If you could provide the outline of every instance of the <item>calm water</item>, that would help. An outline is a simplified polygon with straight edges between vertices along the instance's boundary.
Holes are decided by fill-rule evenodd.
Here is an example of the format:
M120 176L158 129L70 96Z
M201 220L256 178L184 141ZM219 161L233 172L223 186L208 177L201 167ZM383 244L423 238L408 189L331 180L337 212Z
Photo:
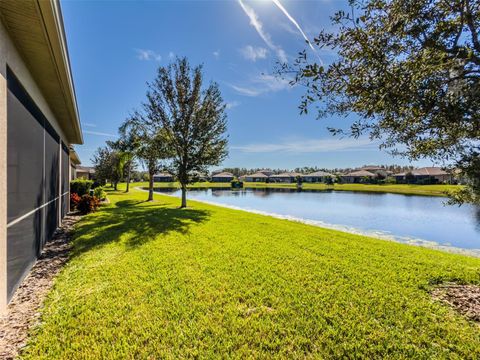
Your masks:
M252 189L232 190L228 189L218 190L206 189L208 190L192 190L187 194L190 199L202 200L236 207L248 210L252 210L312 221L320 224L331 225L331 227L394 238L398 240L410 242L429 241L444 245L467 249L480 249L480 207L465 205L461 207L444 205L445 199L440 197L410 196L393 194L323 191L302 191L279 189ZM169 190L170 194L180 196L180 192Z

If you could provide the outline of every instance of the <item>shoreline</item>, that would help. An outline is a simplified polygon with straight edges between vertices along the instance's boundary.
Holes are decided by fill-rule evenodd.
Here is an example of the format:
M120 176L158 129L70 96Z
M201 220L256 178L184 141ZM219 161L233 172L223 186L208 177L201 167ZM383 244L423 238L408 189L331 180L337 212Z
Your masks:
M251 213L305 224L331 230L339 231L351 234L370 237L382 240L395 242L414 246L418 246L467 256L480 257L480 249L467 249L445 245L432 241L416 238L397 236L390 233L378 230L378 231L373 230L369 231L343 225L327 223L319 220L314 220L299 218L294 216L277 214L254 209L244 208L232 205L224 204L206 200L189 199L189 201L193 201L210 205L236 210L243 211ZM181 199L178 196L160 192L154 190L154 193L174 198ZM139 187L135 187L136 190L147 192L149 191Z
M426 185L404 184L341 184L329 185L322 183L302 183L302 191L335 191L360 192L384 194L395 194L419 196L443 197L448 198L450 192L454 192L463 187L460 185ZM290 183L271 183L249 182L244 182L243 189L297 189L296 184ZM198 182L189 185L188 189L231 188L230 183L202 182ZM175 189L179 188L178 182L155 183L155 188ZM136 185L148 186L148 183L137 182Z

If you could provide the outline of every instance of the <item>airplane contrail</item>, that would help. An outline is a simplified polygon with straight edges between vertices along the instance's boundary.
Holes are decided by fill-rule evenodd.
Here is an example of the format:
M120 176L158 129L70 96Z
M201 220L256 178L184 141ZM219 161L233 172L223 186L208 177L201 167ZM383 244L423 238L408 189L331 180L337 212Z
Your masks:
M302 29L298 23L289 13L285 8L280 2L279 0L272 0L272 1L284 14L290 21L298 30L306 41L311 49L316 53L317 53L315 49L305 33Z
M269 33L268 33L263 29L263 25L255 11L241 0L238 0L238 2L249 19L250 21L250 25L254 27L257 32L262 39L269 48L276 52L277 55L282 62L287 62L287 57L285 51L278 45L273 42Z

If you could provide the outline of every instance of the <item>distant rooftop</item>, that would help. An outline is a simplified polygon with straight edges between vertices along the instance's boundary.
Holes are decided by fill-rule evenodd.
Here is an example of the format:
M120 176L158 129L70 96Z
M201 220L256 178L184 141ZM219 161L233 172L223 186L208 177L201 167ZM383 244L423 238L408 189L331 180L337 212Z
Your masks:
M361 170L357 171L351 172L349 173L342 176L359 177L372 177L376 176L375 174L365 170Z
M304 176L311 177L320 177L333 176L333 175L327 172L323 171L317 171Z
M422 168L414 169L408 172L398 173L400 174L395 174L395 176L404 176L408 173L412 173L415 176L437 176L446 175L450 174L448 173L441 168L439 167L426 167Z
M279 174L278 174L270 176L270 177L279 178L284 178L288 177L288 178L292 177L303 176L303 174L295 172L287 172Z
M234 175L232 173L228 172L222 172L217 174L216 174L212 176L212 178L215 177L234 177Z

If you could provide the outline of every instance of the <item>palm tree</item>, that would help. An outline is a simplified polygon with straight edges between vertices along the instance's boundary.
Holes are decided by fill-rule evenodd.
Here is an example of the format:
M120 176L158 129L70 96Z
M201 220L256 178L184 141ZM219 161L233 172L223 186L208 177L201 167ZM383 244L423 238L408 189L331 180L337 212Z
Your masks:
M147 169L149 176L149 190L148 201L153 201L153 176L160 168L160 161L165 160L169 158L169 152L167 148L163 130L159 124L154 121L147 114L143 114L139 112L135 112L135 114L126 120L121 126L119 130L122 138L128 139L129 148L128 157L130 160L136 157L143 161ZM127 184L127 192L128 190L128 182Z

